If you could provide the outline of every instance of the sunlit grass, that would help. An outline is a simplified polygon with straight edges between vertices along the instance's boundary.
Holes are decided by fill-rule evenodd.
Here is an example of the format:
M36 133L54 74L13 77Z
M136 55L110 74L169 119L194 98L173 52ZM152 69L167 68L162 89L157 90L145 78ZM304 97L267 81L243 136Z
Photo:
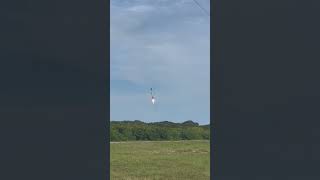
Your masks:
M135 142L111 143L111 160L110 164L111 168L111 180L206 180L210 179L210 144L208 140L202 140L200 141L171 141L158 142L160 141L152 142Z

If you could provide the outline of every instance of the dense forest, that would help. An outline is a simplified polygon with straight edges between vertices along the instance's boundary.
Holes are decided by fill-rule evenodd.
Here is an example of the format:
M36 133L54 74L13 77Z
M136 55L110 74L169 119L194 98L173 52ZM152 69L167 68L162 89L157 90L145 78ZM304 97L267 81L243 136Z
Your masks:
M110 128L110 135L111 141L126 141L147 140L151 141L162 140L193 140L210 139L210 125L200 125L190 120L182 123L175 123L167 121L150 123L147 123L137 120L133 121L111 121Z

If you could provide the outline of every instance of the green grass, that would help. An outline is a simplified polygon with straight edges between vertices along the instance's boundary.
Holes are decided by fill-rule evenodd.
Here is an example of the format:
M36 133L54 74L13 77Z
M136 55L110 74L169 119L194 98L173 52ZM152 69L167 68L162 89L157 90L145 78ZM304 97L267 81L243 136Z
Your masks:
M111 180L210 180L210 144L208 140L194 141L189 141L166 141L162 142L156 141L151 142L135 141L131 142L111 143L111 155L110 169L111 173Z

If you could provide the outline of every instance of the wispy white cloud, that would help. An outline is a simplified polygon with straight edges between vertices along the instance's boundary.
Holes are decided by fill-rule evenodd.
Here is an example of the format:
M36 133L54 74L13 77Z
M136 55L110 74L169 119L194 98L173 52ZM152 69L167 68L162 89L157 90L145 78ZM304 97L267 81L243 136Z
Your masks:
M138 6L133 6L128 8L129 11L131 11L139 13L145 13L145 12L154 10L155 9L151 6L143 5L136 5Z

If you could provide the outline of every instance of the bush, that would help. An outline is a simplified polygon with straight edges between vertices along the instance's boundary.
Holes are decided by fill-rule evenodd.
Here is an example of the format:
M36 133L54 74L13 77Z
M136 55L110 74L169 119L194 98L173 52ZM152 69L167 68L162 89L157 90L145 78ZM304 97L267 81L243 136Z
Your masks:
M163 122L153 123L145 123L137 120L135 121L111 122L110 135L111 141L117 141L140 140L185 140L206 139L210 139L210 129L206 126L199 126L199 124L191 121L187 121L183 123L172 123L167 121Z

